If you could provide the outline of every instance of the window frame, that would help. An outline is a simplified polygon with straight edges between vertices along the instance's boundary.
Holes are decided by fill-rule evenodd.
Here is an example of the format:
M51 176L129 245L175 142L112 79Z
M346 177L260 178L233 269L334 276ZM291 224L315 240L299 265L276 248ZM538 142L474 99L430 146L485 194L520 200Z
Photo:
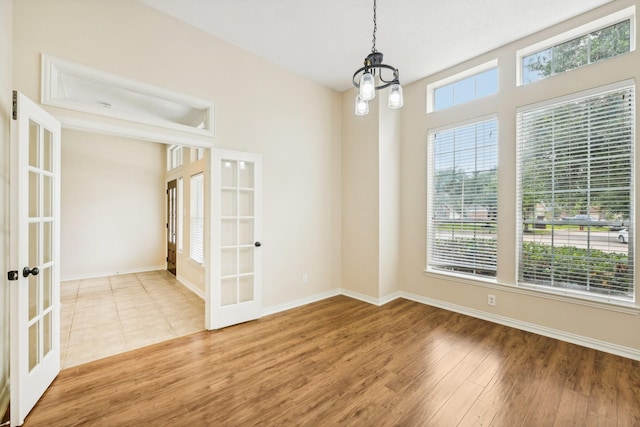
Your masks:
M636 271L635 262L637 258L634 239L630 240L627 253L634 267L631 277L634 287L630 298L572 289L561 287L555 287L521 281L521 269L523 245L523 221L522 202L523 192L520 186L522 173L521 166L520 130L518 129L516 137L516 204L515 208L516 220L516 267L515 288L529 290L540 296L545 294L570 298L572 302L583 301L612 304L618 308L631 307L637 307L639 289L635 284ZM633 79L622 81L592 88L576 93L550 99L517 108L516 113L516 129L519 128L520 114L542 108L550 108L554 106L584 99L633 86L636 95L638 86ZM635 188L636 173L635 168L636 164L635 160L636 154L635 144L637 140L636 130L639 123L636 120L638 113L634 98L634 113L632 117L634 134L630 157L631 164L630 179L630 216L631 232L636 227L634 207L638 197Z
M435 200L434 202L435 190L433 184L435 184L434 169L432 159L434 159L434 144L432 135L445 131L459 129L491 121L495 121L496 140L495 144L496 174L498 174L499 156L499 121L497 113L473 118L428 130L427 143L427 180L429 183L427 186L427 205L426 264L426 272L442 275L461 278L488 282L489 283L497 283L497 248L498 236L497 222L498 192L496 187L496 216L494 219L496 226L495 236L496 248L496 274L492 276L488 275L482 275L438 268L434 268L431 262L432 250L431 238L435 225L433 220L434 216Z
M629 52L634 52L636 48L636 34L635 11L635 6L631 6L577 27L523 48L516 51L516 86L526 86L534 82L527 83L523 82L524 76L523 62L524 58L532 54L546 50L578 38L627 20L630 20L630 41ZM549 76L560 75L566 73L563 72ZM537 81L547 80L544 78Z

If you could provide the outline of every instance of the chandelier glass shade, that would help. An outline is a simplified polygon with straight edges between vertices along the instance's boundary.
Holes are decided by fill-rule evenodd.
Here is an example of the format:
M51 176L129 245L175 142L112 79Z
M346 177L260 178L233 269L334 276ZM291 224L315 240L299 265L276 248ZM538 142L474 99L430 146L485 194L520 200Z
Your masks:
M372 45L371 53L365 58L363 67L359 68L354 74L352 80L353 84L358 90L355 100L355 115L365 115L369 113L368 101L373 100L378 90L389 88L388 101L388 108L392 109L396 109L403 106L403 94L399 79L399 72L397 68L383 63L383 56L382 52L378 52L375 47L377 26L376 7L376 0L373 1L373 24L374 22Z

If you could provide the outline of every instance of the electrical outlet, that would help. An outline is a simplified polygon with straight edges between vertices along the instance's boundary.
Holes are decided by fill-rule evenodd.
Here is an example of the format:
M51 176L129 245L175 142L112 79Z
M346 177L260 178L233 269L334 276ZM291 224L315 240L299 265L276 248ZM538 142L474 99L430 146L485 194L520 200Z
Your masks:
M306 273L302 275L302 282L303 284L307 284L308 282L308 276Z
M488 305L495 306L496 304L496 296L491 294L489 294L488 297Z

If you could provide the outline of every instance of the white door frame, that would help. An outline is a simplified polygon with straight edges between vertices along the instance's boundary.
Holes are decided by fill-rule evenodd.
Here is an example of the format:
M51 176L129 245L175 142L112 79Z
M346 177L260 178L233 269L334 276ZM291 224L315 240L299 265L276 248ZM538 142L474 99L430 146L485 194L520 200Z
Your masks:
M54 114L54 117L60 121L63 129L70 129L99 134L130 138L163 144L188 146L208 149L209 153L213 151L214 145L211 137L206 139L198 136L175 134L159 128L144 128L132 127L125 124L119 125L103 122L98 119L89 120L83 119L70 119L64 114ZM203 247L205 255L205 259L209 261L207 254L211 254L211 242L210 235L211 219L207 209L210 200L211 178L211 154L205 155L206 165L203 172L205 189L210 189L205 194L204 243ZM210 294L211 279L211 263L207 262L203 264L204 272L205 295ZM210 311L210 303L205 296L205 313ZM210 329L207 325L205 314L205 328Z

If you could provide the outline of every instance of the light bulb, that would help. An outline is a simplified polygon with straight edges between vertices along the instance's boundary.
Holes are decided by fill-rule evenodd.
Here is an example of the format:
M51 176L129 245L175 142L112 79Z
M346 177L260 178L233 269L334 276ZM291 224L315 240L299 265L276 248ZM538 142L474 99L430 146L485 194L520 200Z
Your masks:
M393 109L397 109L403 106L403 94L401 85L398 83L393 83L390 87L388 97L388 108Z
M359 95L363 101L367 101L371 100L375 98L375 80L373 75L369 72L365 72L362 76L359 83Z
M358 116L367 115L369 112L369 108L368 103L367 101L362 99L359 94L357 94L355 100L355 115L360 115Z

